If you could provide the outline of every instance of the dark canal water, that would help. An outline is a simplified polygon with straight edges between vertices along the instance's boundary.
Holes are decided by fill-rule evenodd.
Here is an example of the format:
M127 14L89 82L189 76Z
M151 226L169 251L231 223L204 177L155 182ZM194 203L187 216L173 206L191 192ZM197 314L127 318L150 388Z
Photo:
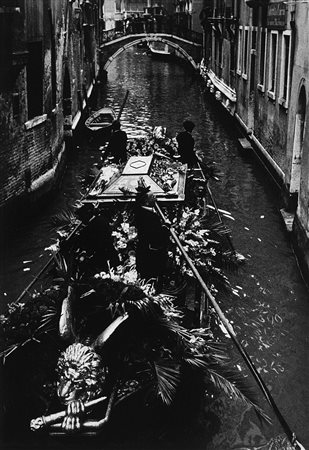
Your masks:
M254 157L242 155L237 148L235 137L225 122L225 118L215 111L203 93L203 84L188 68L178 64L151 60L142 50L131 48L116 58L109 69L107 84L101 87L96 106L107 105L119 107L127 89L131 91L121 119L123 126L132 136L157 125L167 126L170 136L181 130L181 123L186 116L190 116L196 124L194 135L198 151L205 159L216 161L224 175L219 183L212 183L212 190L220 208L230 211L235 220L230 220L234 245L238 251L246 257L246 262L237 274L230 278L235 288L235 296L221 300L221 306L232 323L237 334L259 370L287 421L305 446L309 447L309 350L309 304L308 293L299 271L279 214L279 195L276 187ZM54 200L48 203L31 221L17 225L3 238L1 256L1 306L15 299L48 258L44 249L52 243L55 236L49 225L49 218L62 208L70 207L83 191L85 177L89 175L89 168L100 159L100 153L88 146L81 137L78 148L68 163L68 167L61 191ZM209 409L220 417L212 430L206 419L201 419L197 427L189 431L181 442L165 441L163 437L157 446L133 438L126 444L126 436L121 436L122 445L114 441L104 447L130 450L136 448L147 450L151 448L223 450L228 449L285 449L289 448L279 438L284 433L274 417L272 426L262 426L251 412L241 404L222 398L215 399ZM266 404L265 410L273 417Z

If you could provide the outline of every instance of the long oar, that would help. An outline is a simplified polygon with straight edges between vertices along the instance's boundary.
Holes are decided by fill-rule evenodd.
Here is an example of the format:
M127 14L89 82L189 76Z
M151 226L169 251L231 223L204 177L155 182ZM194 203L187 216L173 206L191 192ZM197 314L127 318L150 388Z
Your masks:
M296 450L305 450L303 446L298 441L295 434L291 429L281 413L272 396L265 383L259 374L250 357L245 349L238 340L233 328L227 319L199 273L193 262L185 250L178 237L175 231L166 218L163 213L157 202L156 201L155 206L157 211L160 215L164 222L168 227L171 235L178 248L184 257L187 263L191 269L195 277L198 281L206 295L212 304L220 319L226 329L247 366L255 379L267 401L274 411L279 421L289 440Z
M26 287L15 301L15 302L19 302L29 291L31 288L35 283L45 272L49 267L54 260L54 256L52 256L34 278ZM80 200L81 201L83 201L95 185L100 175L101 171L98 172L98 173L85 194L84 194ZM75 227L66 239L67 242L77 231L78 231L82 224L82 222Z
M216 214L218 218L220 223L222 224L224 223L221 216L220 212L213 195L209 185L209 180L206 180L206 178L203 172L203 170L199 160L197 159L197 163L200 170L202 174L202 176L206 184L206 187L212 203L214 208L215 208ZM226 233L226 238L231 250L235 254L237 253L232 242L231 237L227 234Z
M123 101L119 111L118 113L117 120L120 120L120 118L122 114L124 108L129 94L129 90L127 90Z

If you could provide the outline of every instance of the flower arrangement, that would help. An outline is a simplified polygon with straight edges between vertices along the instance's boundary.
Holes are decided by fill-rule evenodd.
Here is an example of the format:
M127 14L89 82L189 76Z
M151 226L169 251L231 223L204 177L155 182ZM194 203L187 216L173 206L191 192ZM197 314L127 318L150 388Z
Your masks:
M171 161L167 161L163 159L154 159L151 170L150 175L165 192L169 192L174 188L177 183L179 170L180 170L182 165L180 163Z
M220 258L222 251L222 245L220 241L220 237L216 234L210 224L206 225L207 219L202 214L201 210L187 207L182 211L181 216L173 219L172 223L185 250L209 286L213 294L217 294L219 285L224 287L230 289L230 283L223 271L220 262ZM193 278L193 274L190 268L189 269L183 260L178 256L175 261L181 268L182 273Z
M0 340L1 344L0 351L0 357L6 358L17 349L23 346L30 341L34 341L39 342L41 337L46 331L45 324L42 318L55 311L57 299L60 294L60 286L56 284L41 292L34 292L25 303L19 302L13 302L8 305L6 314L0 315Z
M154 127L151 134L149 136L138 139L133 140L128 142L127 151L132 157L134 155L147 156L154 153L162 154L160 155L170 158L177 154L177 142L175 138L168 138L166 135L166 129L162 127Z
M134 226L133 226L127 221L127 217L125 216L120 223L116 226L112 232L113 241L114 247L118 253L120 258L120 261L123 262L130 256L130 252L134 251L136 244L137 236L137 232Z

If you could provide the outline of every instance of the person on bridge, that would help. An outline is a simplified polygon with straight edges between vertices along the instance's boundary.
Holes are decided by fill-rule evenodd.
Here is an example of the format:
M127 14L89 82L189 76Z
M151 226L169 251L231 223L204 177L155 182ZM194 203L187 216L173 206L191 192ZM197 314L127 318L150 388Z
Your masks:
M192 132L196 125L190 120L184 120L183 125L184 131L180 132L176 137L178 145L178 152L180 156L180 161L183 163L187 163L191 165L195 163L197 159L194 149L195 141L192 135Z
M127 161L127 135L125 131L121 130L121 125L119 120L115 120L112 125L112 133L106 152L105 157L110 155L114 157L115 162L119 164Z

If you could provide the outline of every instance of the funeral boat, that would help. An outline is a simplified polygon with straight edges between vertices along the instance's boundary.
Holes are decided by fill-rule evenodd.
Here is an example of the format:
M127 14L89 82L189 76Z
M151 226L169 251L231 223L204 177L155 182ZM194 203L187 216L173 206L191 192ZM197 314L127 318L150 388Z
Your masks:
M214 298L220 290L231 291L231 286L222 267L239 264L239 259L227 238L228 230L218 218L218 208L211 201L208 188L209 179L218 177L216 170L210 166L189 168L177 160L177 151L174 141L156 133L147 138L130 141L128 145L129 161L121 165L106 160L79 206L91 213L86 220L77 211L65 214L58 223L59 241L52 249L53 257L43 276L26 291L27 302L17 301L11 304L6 315L1 316L0 327L6 387L4 402L9 423L23 420L32 416L31 431L45 430L51 435L97 435L106 427L118 406L137 397L144 409L153 403L171 407L180 390L188 388L187 378L194 380L189 389L201 384L205 390L221 389L247 401L261 418L268 419L248 391L225 352L224 345L215 336L218 323L214 318L217 313L233 337L233 331L221 312ZM155 279L141 280L136 270L135 248L138 237L134 220L134 206L137 193L142 190L154 192L156 199L155 210L169 230L171 238L168 248L169 268L159 289ZM100 248L109 248L112 253L106 254L100 270L97 263L102 264L93 242ZM93 232L104 229L105 237ZM208 299L213 303L213 307L207 307ZM98 241L105 239L103 247Z

